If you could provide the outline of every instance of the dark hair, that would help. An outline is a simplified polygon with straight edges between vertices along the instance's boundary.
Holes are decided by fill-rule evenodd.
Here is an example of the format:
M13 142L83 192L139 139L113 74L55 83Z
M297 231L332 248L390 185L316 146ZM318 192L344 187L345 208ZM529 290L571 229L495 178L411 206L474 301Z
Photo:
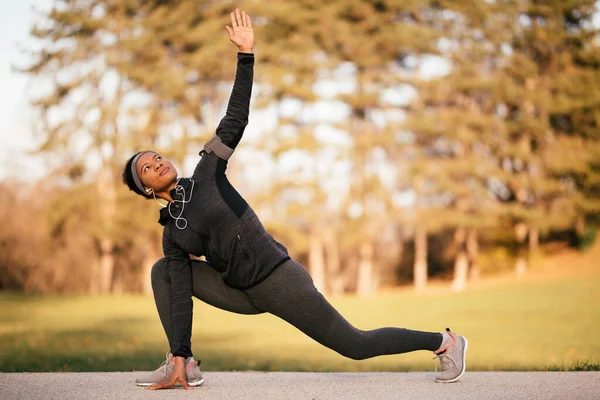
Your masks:
M140 151L129 158L125 165L122 176L123 180L123 183L127 185L131 191L148 199L152 199L152 196L145 192L140 190L136 185L131 171L131 168L134 158L145 151Z

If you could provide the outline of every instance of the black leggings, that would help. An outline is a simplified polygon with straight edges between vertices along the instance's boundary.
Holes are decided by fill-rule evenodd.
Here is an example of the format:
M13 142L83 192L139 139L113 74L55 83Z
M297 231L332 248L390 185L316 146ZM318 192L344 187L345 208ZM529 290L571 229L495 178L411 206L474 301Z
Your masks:
M294 326L321 344L351 359L360 360L382 355L405 353L417 350L435 351L441 346L442 334L389 327L366 331L355 328L334 308L315 287L311 277L304 267L294 260L287 261L274 271L266 280L255 286L243 291L229 287L223 281L219 272L204 262L193 260L191 266L193 295L201 301L224 310L241 314L258 314L266 312L276 315ZM171 316L171 287L165 259L161 259L152 268L152 286L155 300L161 322L171 346L173 335Z

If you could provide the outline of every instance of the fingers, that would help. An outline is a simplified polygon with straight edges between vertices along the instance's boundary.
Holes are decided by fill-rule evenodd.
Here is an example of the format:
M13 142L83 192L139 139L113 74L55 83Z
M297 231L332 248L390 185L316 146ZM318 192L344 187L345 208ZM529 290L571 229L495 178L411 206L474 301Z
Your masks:
M169 387L173 385L170 381L171 380L167 380L159 382L158 382L146 388L148 390L156 390L165 388Z
M188 383L186 379L176 379L175 381L169 380L158 382L146 388L148 390L156 390L168 388L175 386L178 382L182 387L187 390L193 390L193 389Z
M230 26L225 26L226 30L227 29L230 39L234 36L234 34L232 28L228 27Z
M242 10L241 14L239 8L236 8L235 11L230 13L231 22L233 28L242 26L245 27L251 27L251 21L250 16L243 11Z
M240 12L239 8L236 8L235 13L236 20L237 22L237 26L244 26L244 24L242 18L240 14Z

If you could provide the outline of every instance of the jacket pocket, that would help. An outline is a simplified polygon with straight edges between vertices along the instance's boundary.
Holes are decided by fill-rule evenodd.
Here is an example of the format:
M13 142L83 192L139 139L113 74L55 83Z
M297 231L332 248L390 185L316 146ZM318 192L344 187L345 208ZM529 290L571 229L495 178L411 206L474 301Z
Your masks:
M223 272L227 270L228 264L225 260L220 257L214 248L212 242L209 242L208 245L207 257L207 261L212 264L215 269L220 272Z
M241 234L236 234L232 248L231 253L230 260L230 264L234 266L234 268L238 269L240 268L246 271L253 268L255 264L254 258L247 247L244 238Z
M242 234L236 234L231 244L230 259L228 268L223 277L226 284L232 287L240 289L244 289L251 286L256 280L259 271L256 267L256 260L246 243Z

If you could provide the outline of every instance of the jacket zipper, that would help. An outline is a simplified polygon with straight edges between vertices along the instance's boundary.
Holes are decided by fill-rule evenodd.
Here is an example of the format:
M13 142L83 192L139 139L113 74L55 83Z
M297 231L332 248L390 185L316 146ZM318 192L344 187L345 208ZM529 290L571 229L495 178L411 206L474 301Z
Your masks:
M251 259L242 242L242 240L239 234L236 235L238 242L238 243L246 259L250 262L251 262Z

